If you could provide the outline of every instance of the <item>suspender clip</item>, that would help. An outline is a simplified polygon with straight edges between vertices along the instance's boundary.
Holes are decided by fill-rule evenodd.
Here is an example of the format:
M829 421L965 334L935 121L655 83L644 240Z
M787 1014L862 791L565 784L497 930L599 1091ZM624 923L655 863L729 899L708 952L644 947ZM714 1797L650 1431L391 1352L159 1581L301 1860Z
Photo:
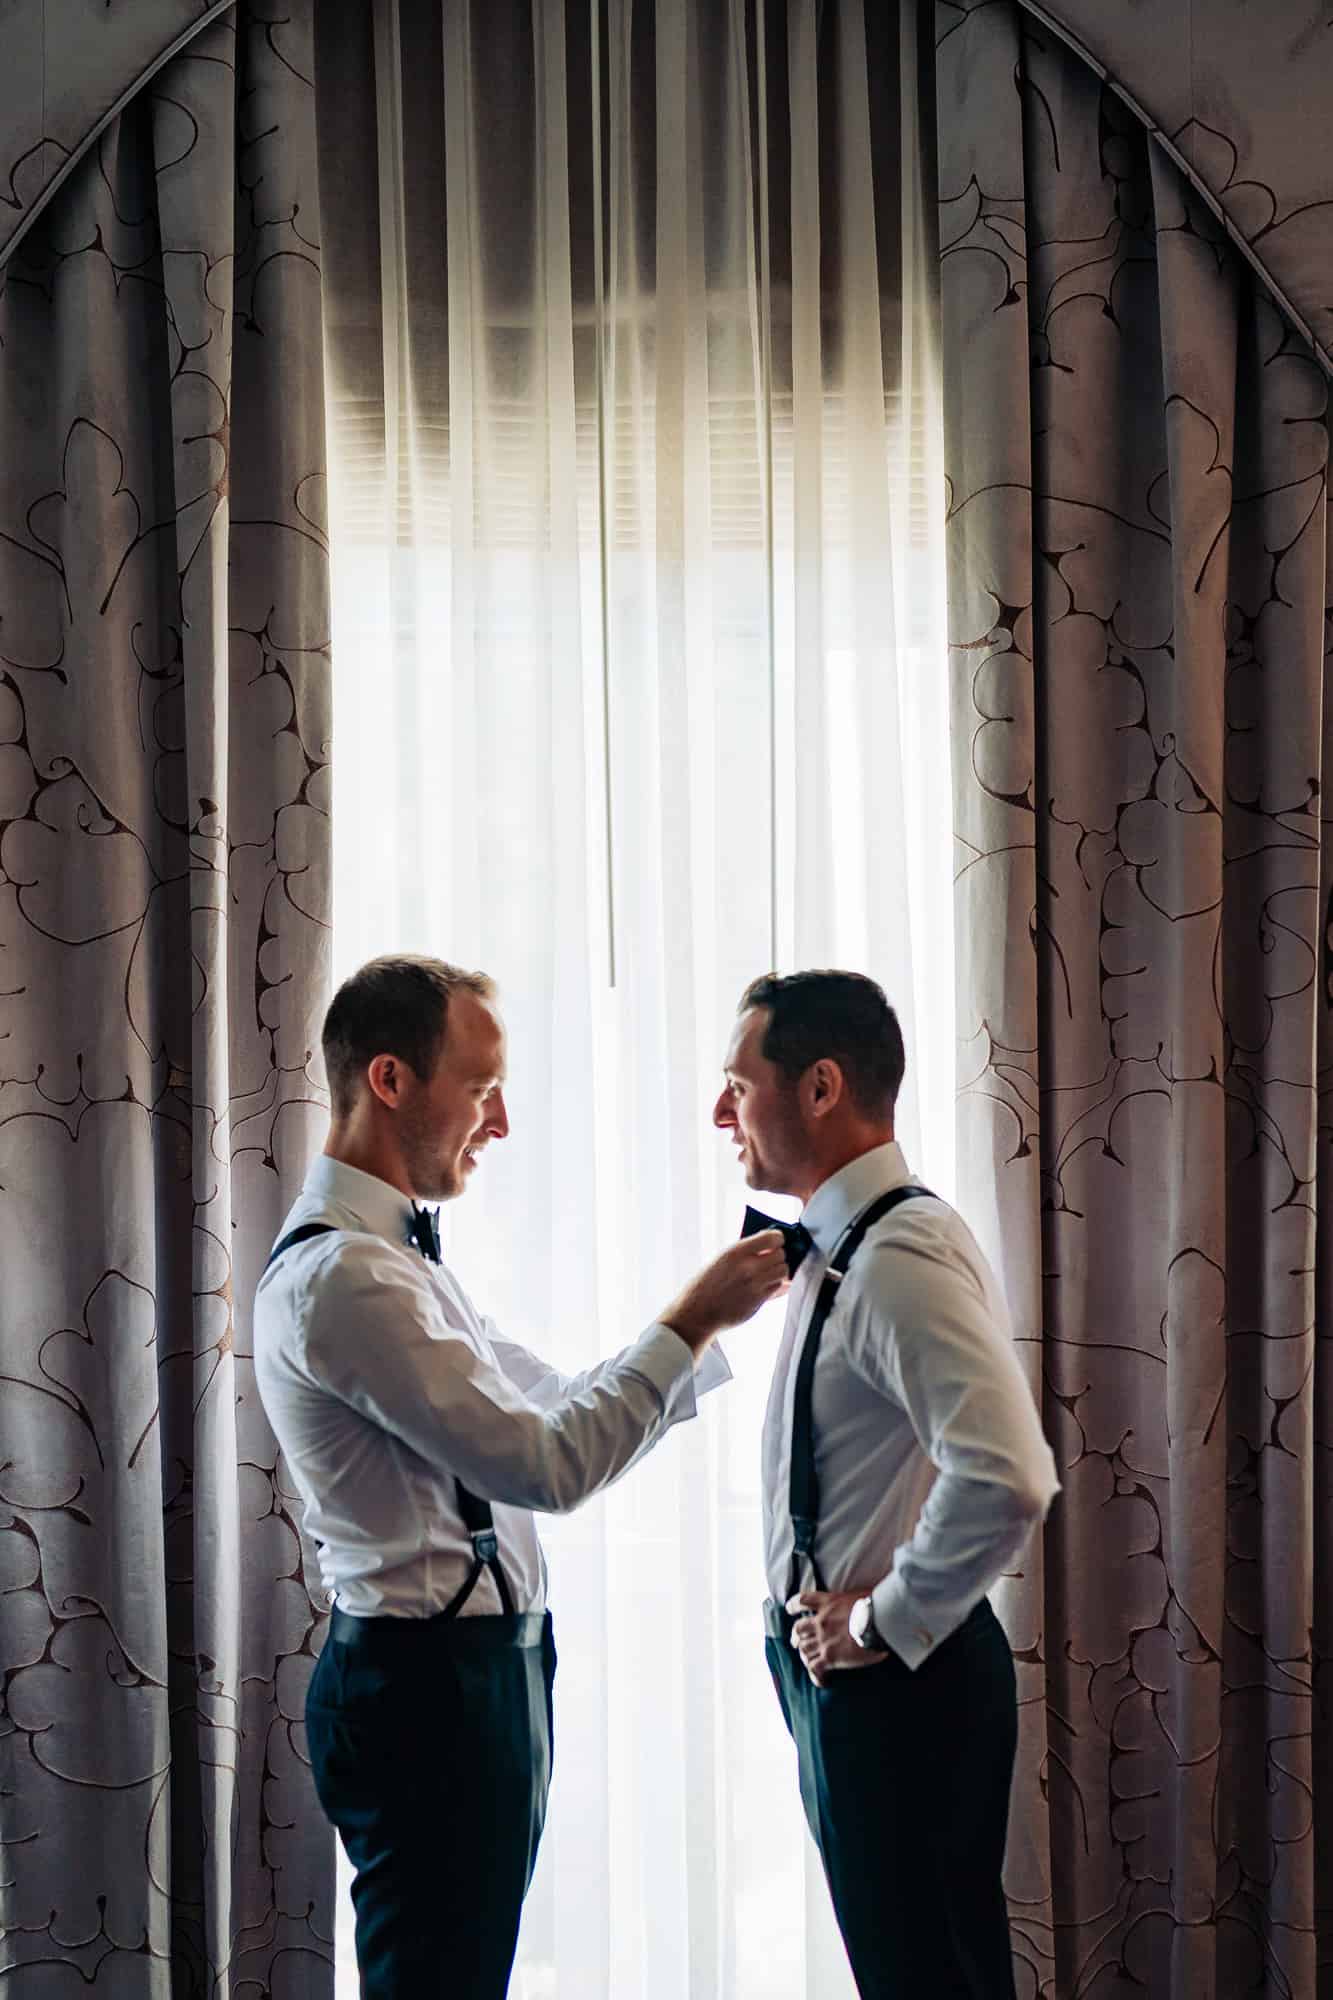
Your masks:
M475 1555L478 1561L484 1564L490 1564L496 1560L498 1553L498 1540L493 1528L473 1533L471 1537Z
M814 1518L804 1515L792 1515L794 1547L799 1553L809 1555L813 1552L817 1530L817 1522Z

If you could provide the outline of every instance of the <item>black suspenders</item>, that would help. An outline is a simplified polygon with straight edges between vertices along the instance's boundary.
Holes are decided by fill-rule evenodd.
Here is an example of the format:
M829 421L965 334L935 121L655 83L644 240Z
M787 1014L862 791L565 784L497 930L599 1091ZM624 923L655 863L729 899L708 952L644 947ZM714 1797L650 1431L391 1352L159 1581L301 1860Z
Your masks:
M808 1560L817 1591L825 1588L814 1554L819 1512L819 1488L815 1460L812 1407L813 1377L823 1330L833 1307L842 1278L870 1228L905 1200L931 1193L920 1185L903 1185L877 1198L859 1215L834 1249L823 1277L798 1364L794 1396L790 1469L789 1502L794 1542L786 1600L798 1592L800 1556Z
M505 1617L514 1615L515 1606L498 1554L498 1543L490 1503L471 1493L460 1480L456 1479L456 1501L473 1546L473 1565L461 1588L439 1617L446 1620L456 1617L475 1588L484 1567L491 1571ZM288 1249L299 1243L326 1233L332 1233L336 1226L317 1221L298 1226L281 1239L271 1252L266 1269Z
M291 1231L274 1245L266 1264L265 1269L272 1265L287 1249L307 1240L326 1233L332 1233L336 1226L317 1222L313 1222L299 1226Z

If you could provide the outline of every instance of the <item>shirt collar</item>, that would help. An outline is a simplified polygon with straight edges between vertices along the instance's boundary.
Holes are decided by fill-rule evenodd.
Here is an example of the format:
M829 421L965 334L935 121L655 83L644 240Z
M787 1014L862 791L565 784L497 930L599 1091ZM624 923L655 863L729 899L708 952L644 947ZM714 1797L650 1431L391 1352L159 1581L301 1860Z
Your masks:
M412 1220L414 1203L397 1188L381 1179L325 1154L320 1154L310 1167L305 1180L303 1192L323 1203L331 1203L350 1212L372 1232L397 1245L403 1244Z
M907 1183L912 1177L901 1148L893 1141L870 1150L855 1158L821 1184L805 1206L800 1219L812 1237L820 1254L827 1258L850 1224L877 1196Z

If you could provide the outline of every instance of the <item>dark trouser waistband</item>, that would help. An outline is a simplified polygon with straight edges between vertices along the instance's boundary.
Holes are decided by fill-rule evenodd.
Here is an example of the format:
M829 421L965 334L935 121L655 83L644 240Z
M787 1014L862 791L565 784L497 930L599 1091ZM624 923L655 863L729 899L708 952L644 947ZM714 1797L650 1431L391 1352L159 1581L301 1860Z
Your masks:
M389 1652L435 1648L458 1652L488 1652L502 1649L539 1647L552 1627L549 1612L450 1618L442 1613L426 1618L382 1616L358 1617L335 1606L330 1615L329 1638L338 1645L361 1651Z

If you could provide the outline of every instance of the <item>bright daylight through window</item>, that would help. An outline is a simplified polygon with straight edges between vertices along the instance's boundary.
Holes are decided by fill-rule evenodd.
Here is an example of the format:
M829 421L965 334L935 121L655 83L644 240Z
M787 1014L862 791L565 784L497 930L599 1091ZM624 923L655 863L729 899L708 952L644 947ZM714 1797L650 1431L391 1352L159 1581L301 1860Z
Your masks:
M953 964L940 419L933 344L931 193L922 183L914 25L894 12L707 5L532 10L511 0L491 11L404 3L376 9L365 43L320 29L321 118L337 117L337 159L323 166L333 535L335 975L381 950L425 950L494 975L510 1038L510 1133L443 1217L446 1258L497 1326L571 1372L635 1338L698 1263L738 1231L744 1190L710 1114L737 996L768 968L844 964L878 977L901 1014L909 1056L899 1131L909 1162L943 1195L953 1188ZM554 1789L512 1991L535 2000L838 2000L851 1989L762 1656L758 1438L782 1313L771 1309L724 1340L736 1380L609 1494L543 1527L558 1650ZM356 1992L346 1899L339 1932L340 2000Z

